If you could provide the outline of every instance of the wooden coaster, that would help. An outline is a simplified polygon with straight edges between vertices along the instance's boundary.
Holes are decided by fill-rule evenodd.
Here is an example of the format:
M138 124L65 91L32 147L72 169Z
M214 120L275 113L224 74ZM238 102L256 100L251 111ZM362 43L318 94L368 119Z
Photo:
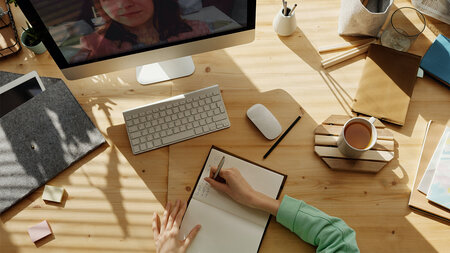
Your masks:
M374 123L375 127L377 128L378 138L377 142L372 149L367 151L357 158L347 158L337 149L337 140L343 126L351 117L342 115L332 115L315 129L315 152L331 169L338 170L345 170L369 172L375 173L382 169L385 165L393 159L394 155L394 139L392 133L377 119Z

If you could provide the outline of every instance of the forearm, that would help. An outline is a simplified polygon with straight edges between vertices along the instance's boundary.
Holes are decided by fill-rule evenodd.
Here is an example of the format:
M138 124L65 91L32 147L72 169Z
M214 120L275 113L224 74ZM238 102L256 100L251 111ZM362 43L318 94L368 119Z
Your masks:
M255 191L252 195L250 202L250 206L257 209L270 213L275 216L277 215L278 209L280 205L280 201L276 199L270 197L260 192Z

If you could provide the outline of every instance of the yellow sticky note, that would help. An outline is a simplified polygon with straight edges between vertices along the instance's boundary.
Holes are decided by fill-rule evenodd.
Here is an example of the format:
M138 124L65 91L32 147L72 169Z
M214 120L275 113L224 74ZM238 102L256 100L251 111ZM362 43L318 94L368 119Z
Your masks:
M51 201L54 202L58 202L58 203L62 201L62 197L64 192L64 188L55 186L45 185L44 191L42 196L43 200Z

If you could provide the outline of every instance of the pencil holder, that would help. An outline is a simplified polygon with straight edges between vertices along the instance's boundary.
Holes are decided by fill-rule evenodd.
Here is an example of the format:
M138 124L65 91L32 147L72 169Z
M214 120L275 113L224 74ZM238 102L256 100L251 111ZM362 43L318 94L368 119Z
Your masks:
M281 9L274 18L273 22L273 26L274 30L278 35L283 36L288 36L292 34L295 30L297 26L296 23L295 10L291 15L287 15L287 16L283 14L283 8L281 8ZM290 14L290 8L287 8L287 13Z

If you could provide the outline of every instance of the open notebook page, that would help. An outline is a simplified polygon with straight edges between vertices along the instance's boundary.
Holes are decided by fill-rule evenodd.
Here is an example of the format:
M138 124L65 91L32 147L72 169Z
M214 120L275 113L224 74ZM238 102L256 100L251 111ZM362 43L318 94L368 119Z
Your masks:
M269 217L269 214L265 212L246 207L236 202L225 194L217 191L210 186L203 178L210 176L210 167L213 166L217 167L222 157L225 156L224 164L222 169L233 168L231 167L237 168L246 180L255 190L263 193L273 198L276 198L283 182L284 176L264 168L228 154L213 148L212 148L209 155L202 173L194 193L193 198L210 205L246 219L255 223L261 226L265 226Z
M197 237L203 239L196 239L202 250L192 251L193 252L218 252L216 248L211 248L208 246L210 242L206 242L206 238L212 241L212 245L216 245L217 241L223 241L228 246L224 248L225 252L256 252L268 221L269 214L261 211L246 207L234 201L226 195L215 190L202 178L209 177L210 166L217 166L224 155L225 157L223 169L234 167L239 169L242 175L253 188L273 198L276 198L283 183L284 176L248 162L223 152L214 148L212 148L208 157L188 208L185 215L181 228L181 235L186 236L189 231L197 224L202 224L202 229ZM248 246L255 249L248 251L239 250L235 251L229 248L234 246L229 242L238 242L240 248ZM237 241L233 239L235 236L238 240ZM254 232L247 231L252 229Z
M191 200L183 220L179 235L181 241L185 238L193 227L198 224L202 225L201 229L189 247L187 252L190 253L236 253L243 252L241 253L257 252L261 240L265 231L265 227L254 223L222 210L193 199Z

